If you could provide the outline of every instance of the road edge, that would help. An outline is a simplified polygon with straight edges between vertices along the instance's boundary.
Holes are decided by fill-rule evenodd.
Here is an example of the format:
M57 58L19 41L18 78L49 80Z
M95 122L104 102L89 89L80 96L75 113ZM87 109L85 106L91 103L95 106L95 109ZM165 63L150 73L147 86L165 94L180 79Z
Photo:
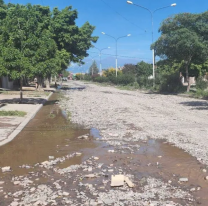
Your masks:
M0 146L2 146L8 143L14 139L24 128L29 122L32 118L33 119L38 112L48 100L51 96L53 93L54 92L50 92L50 93L43 103L38 105L37 105L36 109L33 110L33 112L31 112L31 114L23 120L23 122L19 125L15 129L7 138L0 142Z

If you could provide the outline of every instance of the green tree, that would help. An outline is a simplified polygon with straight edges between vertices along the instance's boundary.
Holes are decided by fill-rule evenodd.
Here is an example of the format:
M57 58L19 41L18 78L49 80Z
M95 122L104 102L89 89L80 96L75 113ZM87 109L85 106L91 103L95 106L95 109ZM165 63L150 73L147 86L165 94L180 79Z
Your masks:
M63 77L68 77L70 73L69 71L65 70L63 72L62 71Z
M112 68L109 68L105 70L103 70L103 76L106 77L116 77L116 69L111 67ZM117 73L118 76L122 74L122 71L118 70Z
M89 74L94 75L99 73L99 70L96 62L95 59L89 69Z
M87 50L97 41L98 37L93 37L92 34L95 28L87 22L81 27L76 26L76 19L78 15L77 11L72 9L72 7L67 7L62 10L55 9L51 12L49 7L45 6L26 4L28 5L11 4L5 5L0 1L0 41L1 45L0 52L0 74L9 75L14 79L20 79L20 89L22 92L22 78L37 76L40 87L41 86L45 77L49 87L49 80L51 75L57 75L67 68L71 61L75 62L82 63L83 58L87 56Z
M57 45L59 51L63 51L68 53L70 58L66 61L62 61L62 65L61 66L62 70L67 68L72 61L76 63L83 63L82 60L87 56L88 56L87 50L93 47L92 42L96 44L98 37L94 36L92 36L93 30L94 32L95 27L89 24L89 22L86 22L83 26L79 28L76 24L76 20L78 16L78 12L75 10L73 10L71 6L69 6L60 11L58 8L54 8L52 14L51 28L52 32L54 35L53 39L54 39Z
M136 73L138 77L148 77L152 75L152 65L143 61L142 61L138 63L136 67Z
M207 28L207 22L206 17L208 12L200 14L195 14L185 13L179 14L164 20L159 30L161 32L161 36L152 46L155 50L155 54L159 56L163 59L168 59L172 61L175 61L179 63L183 62L185 66L186 76L188 83L187 91L189 91L190 86L188 81L189 73L189 69L192 64L203 64L207 60L208 56L208 49L207 45L208 35L208 31L203 28Z
M132 64L124 64L124 66L122 70L123 74L136 74L136 65Z

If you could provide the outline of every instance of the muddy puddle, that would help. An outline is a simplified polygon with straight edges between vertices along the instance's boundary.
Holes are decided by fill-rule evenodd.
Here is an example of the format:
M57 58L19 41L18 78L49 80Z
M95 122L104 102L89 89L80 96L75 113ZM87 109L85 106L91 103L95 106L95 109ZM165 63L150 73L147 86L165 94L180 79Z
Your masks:
M160 179L174 186L182 188L186 191L191 191L191 193L194 197L195 201L193 205L208 205L208 181L205 180L205 178L208 174L202 171L207 167L198 162L197 159L191 156L187 153L182 150L167 143L166 141L149 139L151 140L143 142L137 142L140 146L139 151L130 152L124 149L118 150L114 154L108 153L100 157L100 161L106 165L112 164L114 168L120 168L124 169L125 173L133 175L137 179L138 183L145 178L152 177ZM188 178L188 182L180 182L179 179L182 178ZM179 200L175 202L177 202L185 206L185 202Z
M59 108L57 104L59 93L54 93L49 100L41 109L37 114L27 125L15 139L11 142L5 145L0 147L0 167L11 166L12 170L10 174L17 175L24 174L26 170L19 168L19 166L26 165L31 165L48 160L48 156L54 156L54 158L61 157L70 153L74 152L88 149L92 149L98 147L98 143L91 141L85 141L84 144L76 138L81 135L88 134L96 136L96 134L92 133L88 130L82 129L80 126L71 124L66 118L67 114ZM74 160L70 160L72 164L80 164L85 155L82 155L82 157L74 158Z
M74 152L80 152L81 156L74 156L55 166L60 169L73 165L81 164L84 161L93 156L100 157L96 162L104 165L102 171L108 171L109 168L113 168L116 173L120 167L125 174L130 174L134 176L134 181L135 185L134 191L139 191L144 178L152 177L160 179L165 182L188 191L192 190L191 193L195 199L192 205L208 205L208 182L204 179L208 174L202 171L207 168L198 162L195 158L182 150L175 147L162 140L152 140L136 142L136 143L127 142L126 147L119 148L110 146L103 141L97 129L93 128L89 130L82 129L79 125L74 125L69 121L67 121L67 114L59 108L57 104L59 93L54 93L50 99L17 137L12 142L0 147L0 167L8 166L12 166L12 171L8 173L0 173L0 181L9 180L12 176L23 175L28 175L29 172L39 172L40 168L31 167L30 169L25 169L18 167L24 165L33 165L48 160L49 156L56 158L65 156ZM52 184L53 181L61 177L53 171L46 170L50 177L49 179L45 174L37 179L36 184ZM102 180L92 179L84 179L82 183L88 183L103 186ZM81 140L76 137L87 134L92 138L89 140ZM128 147L136 144L141 146L137 149L129 150ZM188 178L188 182L179 182L179 178ZM187 200L175 200L184 206ZM113 173L106 172L105 178L109 178ZM71 188L78 188L79 183L73 185L70 183ZM101 169L94 167L93 173L99 172ZM12 185L8 184L5 190L10 191ZM112 154L108 150L116 150ZM109 184L105 189L111 189ZM6 203L1 205L7 205L7 201Z

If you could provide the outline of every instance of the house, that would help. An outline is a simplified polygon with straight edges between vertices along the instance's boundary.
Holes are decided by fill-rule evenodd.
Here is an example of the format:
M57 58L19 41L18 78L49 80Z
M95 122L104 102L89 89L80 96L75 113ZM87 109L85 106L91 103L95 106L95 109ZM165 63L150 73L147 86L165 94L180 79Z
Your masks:
M13 80L11 79L7 76L4 76L0 77L0 88L7 89L13 89Z

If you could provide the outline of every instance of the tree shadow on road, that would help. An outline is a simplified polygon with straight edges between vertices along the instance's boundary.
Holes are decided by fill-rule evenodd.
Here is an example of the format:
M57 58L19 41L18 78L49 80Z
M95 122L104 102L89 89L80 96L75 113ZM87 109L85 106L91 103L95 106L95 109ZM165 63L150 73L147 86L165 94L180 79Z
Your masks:
M188 101L184 102L179 103L186 106L188 106L192 107L191 110L208 110L208 102L206 101Z

